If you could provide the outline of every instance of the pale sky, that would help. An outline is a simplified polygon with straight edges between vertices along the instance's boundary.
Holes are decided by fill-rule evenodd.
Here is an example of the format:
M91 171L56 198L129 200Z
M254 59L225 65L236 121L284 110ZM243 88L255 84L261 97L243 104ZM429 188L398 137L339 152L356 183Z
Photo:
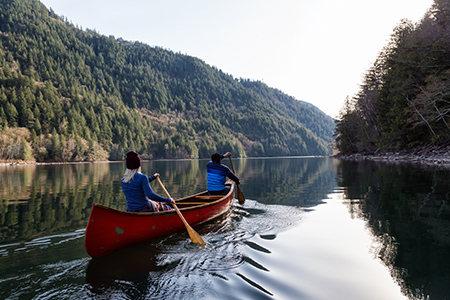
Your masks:
M337 116L347 96L354 96L359 89L365 71L370 68L379 53L386 44L394 28L404 17L414 22L419 21L432 4L432 0L231 0L223 1L201 0L40 0L43 4L84 29L94 29L101 34L131 41L136 41L196 57L234 77L261 81L271 87L276 88L297 99L311 103L330 116Z

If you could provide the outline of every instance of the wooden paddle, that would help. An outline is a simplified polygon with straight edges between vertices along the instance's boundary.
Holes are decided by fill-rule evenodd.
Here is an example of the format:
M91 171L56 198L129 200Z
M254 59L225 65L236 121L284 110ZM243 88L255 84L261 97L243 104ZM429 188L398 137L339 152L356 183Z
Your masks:
M245 202L245 198L239 187L240 186L236 184L237 188L238 198L239 203L242 204ZM230 164L233 172L235 175L235 171L232 163L231 156L229 156Z
M171 203L179 216L183 222L187 230L189 235L192 242L199 245L204 245L206 244L201 237L187 222L179 210L177 206L173 201L172 203ZM168 198L172 199L173 200L166 189L158 176L156 178L161 187L164 191Z

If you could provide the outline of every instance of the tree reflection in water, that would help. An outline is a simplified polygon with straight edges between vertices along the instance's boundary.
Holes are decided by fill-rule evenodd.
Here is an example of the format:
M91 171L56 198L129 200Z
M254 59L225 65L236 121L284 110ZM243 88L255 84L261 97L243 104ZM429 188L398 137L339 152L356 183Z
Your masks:
M341 161L338 170L338 184L345 189L346 198L348 198L348 209L353 216L367 220L371 230L379 241L379 247L373 249L375 253L391 271L392 275L402 288L403 293L412 299L446 299L450 294L450 256L450 218L449 195L450 191L449 170L427 167L420 167L408 164L391 164L371 162L357 162Z
M277 204L286 209L300 209L304 211L319 204L335 189L343 189L351 217L364 219L378 242L372 251L390 269L392 276L402 288L404 294L413 299L444 299L450 295L450 256L450 220L449 197L450 190L449 171L433 168L370 162L352 162L321 158L276 158L272 159L237 159L232 162L242 182L241 188L249 203L258 203L262 206ZM111 163L11 166L0 166L0 246L17 243L18 247L28 247L27 241L39 241L45 248L45 236L51 240L51 245L57 245L61 241L77 238L78 249L66 248L64 253L47 248L48 256L39 258L45 263L57 261L71 253L78 264L76 270L82 269L87 261L78 259L85 256L81 239L93 202L119 209L125 209L125 200L119 183L125 169L124 163ZM187 160L183 161L148 161L142 163L142 173L147 174L159 173L174 199L206 189L206 160ZM97 272L107 269L98 261L92 261L87 272L93 288L106 282L95 282ZM249 207L244 211L234 210L233 219L248 215L256 217L259 208ZM5 247L0 250L5 252L5 264L11 269L23 270L21 259L6 263L7 257ZM114 277L123 268L119 261L112 265L105 259L111 273ZM145 272L158 272L157 264L150 260L148 265L142 264ZM145 245L138 250L151 257ZM29 254L35 263L39 250ZM157 193L163 193L157 185L152 185ZM259 224L260 229L274 224ZM139 277L139 273L124 272ZM246 260L239 256L238 263ZM228 264L234 266L235 260ZM251 224L255 226L255 217ZM195 255L192 259L200 260Z

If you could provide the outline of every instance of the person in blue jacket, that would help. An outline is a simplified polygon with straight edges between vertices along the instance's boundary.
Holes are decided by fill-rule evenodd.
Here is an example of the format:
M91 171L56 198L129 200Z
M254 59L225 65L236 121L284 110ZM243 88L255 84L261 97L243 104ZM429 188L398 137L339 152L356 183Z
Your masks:
M225 165L220 162L225 157L230 157L232 153L228 152L223 155L218 154L220 153L215 153L211 156L211 160L207 164L207 189L210 195L223 195L227 194L230 189L230 187L225 186L226 178L227 177L234 181L238 184L240 184L239 178Z
M150 212L162 210L168 210L162 205L152 201L170 203L174 200L168 198L162 197L153 192L152 188L150 186L150 182L159 176L158 172L149 177L141 173L141 161L139 156L135 151L131 151L126 154L126 170L124 176L121 180L121 184L127 203L127 211L132 212Z

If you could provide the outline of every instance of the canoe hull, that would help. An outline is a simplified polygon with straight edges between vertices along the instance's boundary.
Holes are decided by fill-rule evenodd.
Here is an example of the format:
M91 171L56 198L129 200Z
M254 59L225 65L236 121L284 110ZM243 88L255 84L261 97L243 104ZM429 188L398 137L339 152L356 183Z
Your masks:
M187 229L177 214L175 210L152 213L135 213L125 212L106 207L102 205L93 204L86 231L85 238L85 247L88 254L92 257L100 257L135 244L144 242L168 236ZM230 208L234 193L234 185L232 185L231 192L219 199L209 200L204 200L207 194L206 192L201 193L185 198L177 200L177 205L187 222L192 226L194 226L208 221L223 214ZM197 201L203 196L204 203L183 208L183 203Z

